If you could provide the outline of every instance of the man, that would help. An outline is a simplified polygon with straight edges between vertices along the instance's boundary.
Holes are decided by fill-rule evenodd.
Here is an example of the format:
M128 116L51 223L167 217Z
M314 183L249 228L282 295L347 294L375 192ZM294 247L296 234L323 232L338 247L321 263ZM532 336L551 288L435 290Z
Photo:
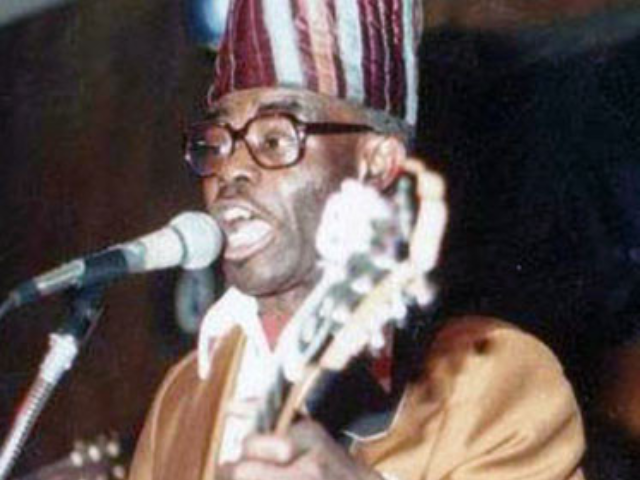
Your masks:
M157 396L138 446L131 473L132 480L189 479L269 480L282 479L579 479L584 442L579 412L571 389L552 353L536 339L501 321L480 317L449 319L423 336L399 335L393 347L393 366L366 358L357 362L306 405L311 418L299 420L285 435L252 432L245 410L263 391L263 378L270 368L284 328L319 280L315 239L325 202L347 178L356 178L382 192L393 183L406 160L406 143L416 119L415 46L419 24L412 1L277 1L239 0L233 2L217 64L206 121L194 125L189 132L186 158L202 182L207 209L221 224L227 238L222 267L232 290L207 314L201 335L198 355L191 355L171 371Z

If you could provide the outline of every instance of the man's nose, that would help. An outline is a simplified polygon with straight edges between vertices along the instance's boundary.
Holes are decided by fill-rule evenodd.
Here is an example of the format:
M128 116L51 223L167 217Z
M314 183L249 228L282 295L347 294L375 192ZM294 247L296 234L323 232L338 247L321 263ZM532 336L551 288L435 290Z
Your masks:
M223 163L217 175L220 183L221 193L224 194L225 190L234 190L240 188L245 188L251 185L255 185L259 180L261 175L260 168L252 158L249 149L243 142L239 142L232 156Z

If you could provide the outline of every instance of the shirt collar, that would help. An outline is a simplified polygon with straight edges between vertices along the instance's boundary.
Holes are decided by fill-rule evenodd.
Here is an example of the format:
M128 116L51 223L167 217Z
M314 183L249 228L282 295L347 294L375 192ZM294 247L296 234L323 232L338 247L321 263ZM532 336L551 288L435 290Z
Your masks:
M240 327L257 354L265 358L273 355L284 360L287 355L286 347L282 347L279 341L275 352L272 352L259 315L257 300L253 297L243 293L236 288L230 287L217 302L212 305L205 315L200 328L198 340L198 372L200 379L205 380L211 371L213 360L219 340L228 334L236 327ZM389 390L390 386L392 349L393 349L393 336L390 329L385 329L385 335L386 339L385 348L373 363L373 375L385 390ZM294 330L289 324L281 338L286 338L288 330Z
M247 295L232 287L226 291L220 299L208 310L201 325L198 340L198 374L201 379L206 379L210 373L214 356L219 339L227 335L235 327L240 327L247 338L261 352L268 354L269 346L258 315L258 302L254 297Z

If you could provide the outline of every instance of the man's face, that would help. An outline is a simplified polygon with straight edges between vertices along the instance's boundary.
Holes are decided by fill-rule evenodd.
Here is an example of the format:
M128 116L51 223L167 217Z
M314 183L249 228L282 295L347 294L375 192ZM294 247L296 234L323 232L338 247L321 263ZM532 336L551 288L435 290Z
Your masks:
M253 160L244 141L238 141L233 155L214 174L203 181L204 196L207 208L220 223L227 237L223 266L227 280L245 292L258 296L270 296L296 289L312 287L317 279L315 237L325 202L329 195L337 190L343 179L356 174L355 152L359 134L342 135L308 135L302 159L293 166L275 170L264 169ZM288 113L305 122L363 123L358 110L345 104L307 92L281 89L255 89L228 94L210 110L210 116L220 123L225 123L238 130L259 114L278 112Z

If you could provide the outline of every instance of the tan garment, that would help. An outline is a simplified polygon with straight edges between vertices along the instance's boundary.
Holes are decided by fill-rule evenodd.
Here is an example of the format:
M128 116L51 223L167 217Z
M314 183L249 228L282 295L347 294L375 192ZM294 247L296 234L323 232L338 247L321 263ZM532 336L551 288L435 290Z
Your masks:
M430 345L422 376L406 388L389 430L376 436L357 440L351 448L353 456L389 477L401 480L505 480L509 479L550 480L583 479L579 466L584 449L584 440L580 414L572 391L554 355L537 339L507 324L482 317L467 317L448 322ZM230 396L244 340L237 330L225 342L216 356L212 373L205 382L198 379L195 355L190 355L172 370L158 393L137 448L130 476L130 480L213 480L218 439L222 425L221 407Z

